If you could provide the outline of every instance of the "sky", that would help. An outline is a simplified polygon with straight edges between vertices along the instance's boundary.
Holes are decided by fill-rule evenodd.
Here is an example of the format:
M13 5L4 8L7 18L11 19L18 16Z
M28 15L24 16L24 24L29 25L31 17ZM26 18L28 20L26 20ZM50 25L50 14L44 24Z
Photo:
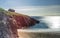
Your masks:
M1 7L7 10L7 9L11 8L16 10L16 12L24 14L31 16L39 16L47 14L47 15L51 14L52 15L59 15L60 13L60 0L0 0L0 7Z

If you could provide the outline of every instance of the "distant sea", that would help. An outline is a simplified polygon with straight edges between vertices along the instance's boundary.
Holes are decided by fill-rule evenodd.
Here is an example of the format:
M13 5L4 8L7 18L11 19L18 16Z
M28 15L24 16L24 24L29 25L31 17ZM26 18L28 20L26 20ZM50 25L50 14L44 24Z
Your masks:
M33 25L35 26L30 27L30 29L45 29L49 28L47 24L45 22L44 23L42 19L44 19L44 17L42 16L32 16L30 17L40 21L40 23L38 24Z

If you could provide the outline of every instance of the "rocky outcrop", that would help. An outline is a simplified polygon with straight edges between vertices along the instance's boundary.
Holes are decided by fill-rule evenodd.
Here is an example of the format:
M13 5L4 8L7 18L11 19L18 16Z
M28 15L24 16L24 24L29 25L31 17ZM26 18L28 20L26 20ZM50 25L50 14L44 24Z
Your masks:
M8 16L5 14L3 13L5 12L0 12L0 38L13 38L11 36L11 32L9 31L12 31L8 28L10 28L8 22L8 18L7 20Z
M9 11L2 10L2 12L0 8L0 10L0 38L18 38L17 28L18 29L27 28L34 25L34 24L39 23L38 21L28 16L21 14L15 13L17 12L12 12L11 10ZM13 11L14 11L14 10L13 9Z
M15 10L13 9L8 9L8 11L15 12Z

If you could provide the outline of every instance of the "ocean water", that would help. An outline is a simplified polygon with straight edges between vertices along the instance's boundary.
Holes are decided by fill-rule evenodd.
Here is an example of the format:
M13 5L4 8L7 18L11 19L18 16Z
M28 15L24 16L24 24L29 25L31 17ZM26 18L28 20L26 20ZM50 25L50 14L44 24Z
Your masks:
M32 16L30 17L40 21L40 23L38 24L33 25L35 26L30 27L30 29L44 29L53 28L51 29L59 28L60 30L60 16Z
M40 21L39 24L35 24L34 26L30 27L30 29L45 29L49 28L47 23L46 23L41 19L45 19L44 18L43 16L32 16L30 17Z

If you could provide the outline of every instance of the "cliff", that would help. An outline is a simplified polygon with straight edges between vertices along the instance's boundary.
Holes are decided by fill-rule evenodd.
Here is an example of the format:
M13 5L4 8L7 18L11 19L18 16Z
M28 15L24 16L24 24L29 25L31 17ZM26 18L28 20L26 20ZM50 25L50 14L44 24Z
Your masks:
M26 15L16 13L15 10L11 9L10 9L7 11L1 8L0 9L0 38L18 38L18 37L17 29L27 28L36 24L37 23L38 23L40 22Z

